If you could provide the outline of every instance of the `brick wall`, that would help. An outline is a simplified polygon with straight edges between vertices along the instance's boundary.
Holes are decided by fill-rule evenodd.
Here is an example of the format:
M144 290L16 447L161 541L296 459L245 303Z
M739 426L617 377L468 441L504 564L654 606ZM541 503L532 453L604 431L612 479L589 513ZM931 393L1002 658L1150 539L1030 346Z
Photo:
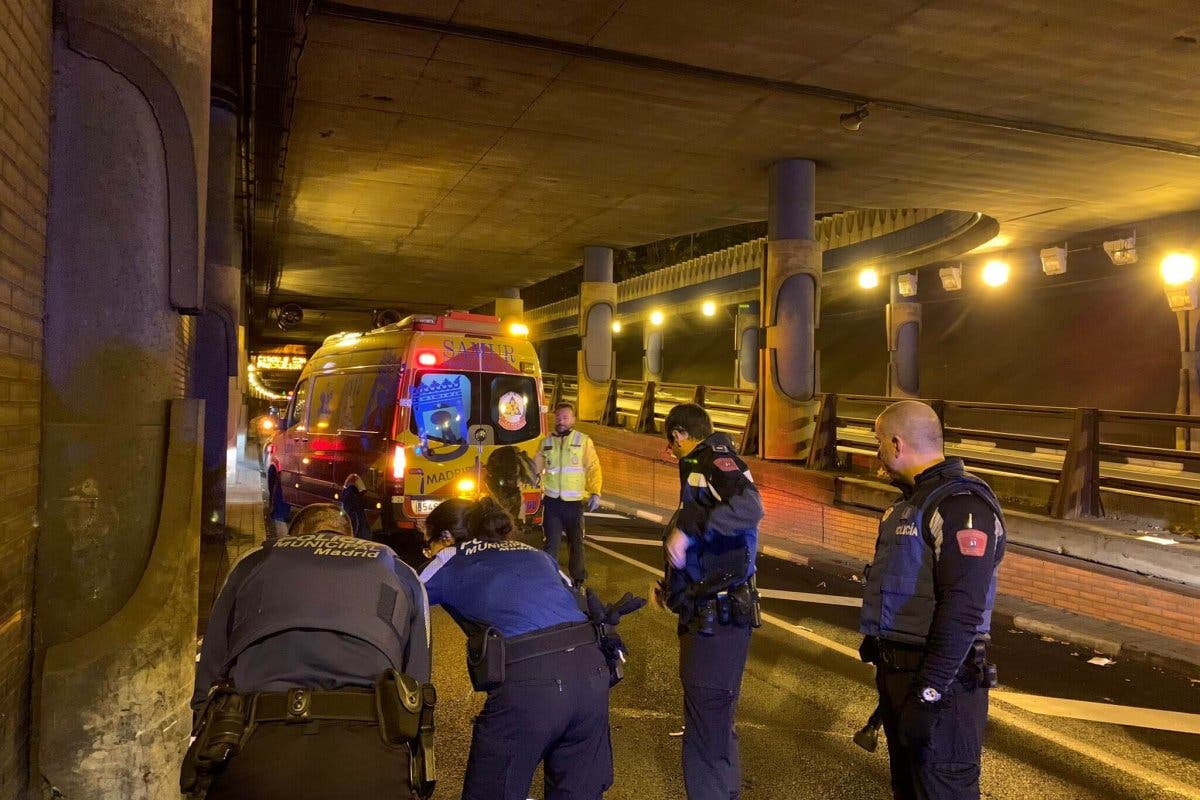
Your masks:
M1200 643L1200 596L1193 592L1178 591L1132 573L1052 556L1042 557L1010 550L1002 564L998 588L1001 593L1189 642ZM873 514L835 505L830 480L794 466L748 459L767 512L761 531L764 537L826 549L867 561L873 554L877 517ZM678 502L678 474L676 468L663 459L661 439L598 426L585 426L596 442L604 474L605 493L668 509Z
M43 271L48 180L51 3L47 0L5 0L0 5L0 799L9 800L23 794L27 782L29 718L34 517L37 502L42 338Z

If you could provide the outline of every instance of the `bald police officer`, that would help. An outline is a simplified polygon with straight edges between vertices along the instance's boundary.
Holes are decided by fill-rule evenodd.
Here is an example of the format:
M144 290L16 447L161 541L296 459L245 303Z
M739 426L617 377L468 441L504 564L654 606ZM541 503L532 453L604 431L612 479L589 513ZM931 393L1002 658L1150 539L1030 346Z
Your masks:
M559 402L554 409L555 427L553 434L544 438L535 461L536 472L543 473L542 484L544 494L543 513L544 549L557 562L562 535L566 531L569 554L568 572L576 588L581 587L587 576L583 543L585 510L594 511L599 507L602 484L601 466L593 442L587 434L574 430L575 418L574 408L569 402Z
M197 738L185 761L180 783L185 792L210 798L252 798L268 800L362 797L415 798L432 791L421 771L432 764L432 697L427 599L417 575L385 545L353 538L350 520L333 504L317 504L301 509L285 536L247 554L234 566L214 605L201 650L192 705L198 714Z
M869 570L860 625L863 659L876 664L881 717L888 742L893 793L896 800L974 800L979 797L980 758L988 704L988 690L995 682L995 669L985 660L997 573L1005 548L1003 517L996 497L985 482L965 472L961 459L944 457L941 421L930 407L917 401L902 401L889 406L874 422L881 463L903 494L881 518L874 558Z

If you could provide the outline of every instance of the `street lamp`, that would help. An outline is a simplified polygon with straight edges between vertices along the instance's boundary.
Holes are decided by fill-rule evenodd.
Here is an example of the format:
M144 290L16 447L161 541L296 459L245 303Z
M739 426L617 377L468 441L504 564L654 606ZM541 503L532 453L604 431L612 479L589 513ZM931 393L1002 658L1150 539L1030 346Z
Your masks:
M662 325L664 321L664 313L660 310L654 310L650 316L650 320L651 324L657 327Z
M614 320L611 326L613 334L619 334L622 329L622 325L620 321Z
M705 301L702 305L702 314L706 317L713 317L716 313L716 304L712 301Z
M1165 283L1169 286L1178 286L1190 282L1195 278L1197 262L1195 257L1189 253L1179 252L1171 252L1163 258L1160 268Z
M1010 268L1007 262L999 260L988 261L984 266L982 274L983 281L988 285L994 287L1002 286L1008 282L1010 274Z
M871 289L875 288L879 285L880 279L878 271L872 268L867 268L860 271L858 278L859 287L866 289Z

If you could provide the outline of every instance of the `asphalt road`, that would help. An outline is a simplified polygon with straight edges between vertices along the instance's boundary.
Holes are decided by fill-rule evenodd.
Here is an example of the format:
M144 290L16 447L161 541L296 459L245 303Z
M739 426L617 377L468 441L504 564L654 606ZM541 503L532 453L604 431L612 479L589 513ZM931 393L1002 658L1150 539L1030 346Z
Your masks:
M1133 661L1101 666L1086 663L1095 653L996 625L993 658L1000 665L1002 689L1024 705L1045 706L1044 696L1101 705L1064 704L1069 717L1032 713L995 695L983 766L984 797L1011 800L1153 800L1200 796L1200 735L1161 728L1199 729L1200 673L1178 674ZM884 739L874 755L857 748L850 738L875 706L870 669L849 656L858 643L856 607L771 598L764 603L769 622L755 632L738 715L746 800L890 798ZM611 717L616 779L608 800L681 799L680 739L669 734L680 729L682 704L673 616L647 608L622 622L621 632L632 653L626 680L611 693ZM434 610L435 676L439 691L438 746L441 777L436 798L458 798L469 745L472 719L484 700L470 689L464 666L465 639L444 611ZM645 595L661 562L657 528L641 521L589 516L588 583L609 600L628 590ZM760 557L760 588L842 597L861 597L861 584L788 562ZM1092 721L1072 716L1097 716L1137 716L1147 727ZM1180 712L1176 715L1130 711L1122 707ZM528 796L542 798L539 775Z

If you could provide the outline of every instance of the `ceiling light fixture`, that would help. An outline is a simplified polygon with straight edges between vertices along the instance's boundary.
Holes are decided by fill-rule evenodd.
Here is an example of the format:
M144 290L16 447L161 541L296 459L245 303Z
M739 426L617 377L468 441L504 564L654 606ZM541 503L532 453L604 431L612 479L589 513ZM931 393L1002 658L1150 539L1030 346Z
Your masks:
M851 112L844 113L839 116L840 124L842 128L848 131L854 132L860 129L862 124L870 114L867 104L864 103Z
M1051 247L1040 250L1039 254L1043 273L1048 276L1065 274L1067 267L1067 251L1066 247Z
M1121 266L1137 263L1138 255L1136 244L1136 234L1132 234L1127 238L1119 239L1103 242L1103 248L1114 265Z
M943 288L946 292L957 291L962 288L962 265L951 267L946 267L939 270L939 274Z

